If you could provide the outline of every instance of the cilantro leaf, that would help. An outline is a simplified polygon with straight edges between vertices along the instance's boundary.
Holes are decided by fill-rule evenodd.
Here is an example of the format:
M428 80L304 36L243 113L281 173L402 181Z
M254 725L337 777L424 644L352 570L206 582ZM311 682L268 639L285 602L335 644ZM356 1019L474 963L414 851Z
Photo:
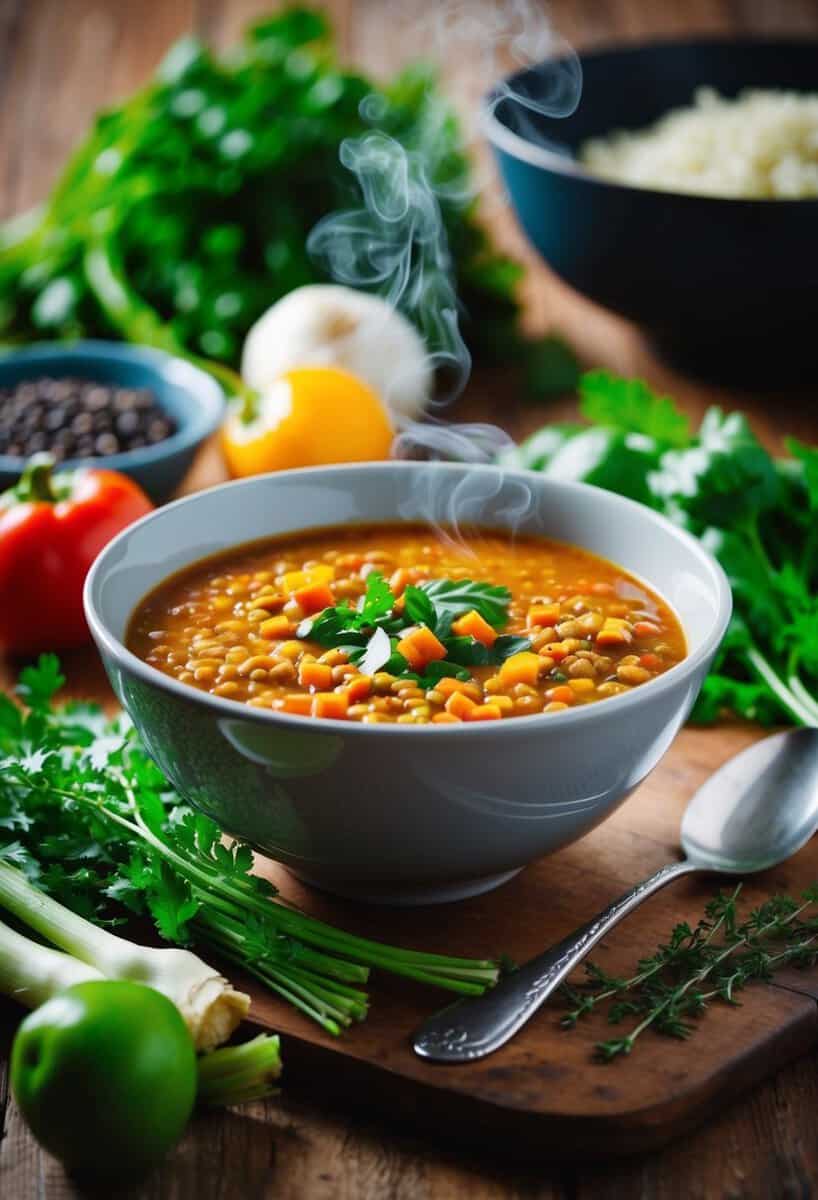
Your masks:
M527 638L510 635L500 635L491 646L487 646L471 637L451 637L444 640L448 660L462 666L498 665L514 654L530 650L532 645Z
M351 607L347 602L325 609L314 618L308 618L301 622L297 630L297 637L310 639L331 647L338 646L342 641L364 645L367 638L358 636L361 631L374 626L387 624L394 608L395 598L387 582L379 572L373 570L367 578L366 591L357 608Z
M443 678L454 678L466 682L470 677L469 672L461 665L455 662L447 660L436 660L427 664L422 676L417 677L419 684L428 689L434 688Z
M760 444L742 413L725 414L715 407L708 410L702 422L697 443L688 449L667 451L661 458L658 471L651 473L650 483L654 491L666 501L675 502L697 522L728 529L755 520L759 514L773 506L779 494L780 484L772 458Z
M595 424L643 434L669 446L684 448L691 442L690 420L675 404L670 397L656 395L642 380L621 378L603 370L583 373L580 382L580 404L582 415Z
M395 603L395 597L386 581L380 572L374 570L367 576L366 585L366 590L360 610L356 613L354 628L358 629L374 624L381 619L390 615Z
M409 584L403 593L404 599L404 612L410 623L426 625L432 632L437 632L438 613L427 593L421 588Z
M21 672L16 690L28 707L35 712L46 710L55 694L65 684L65 677L61 672L59 660L55 654L41 654L35 666L25 666Z
M418 586L431 601L435 612L436 620L440 620L443 616L458 616L473 609L493 627L500 627L506 623L511 594L508 587L464 580L454 580L442 578L422 582Z

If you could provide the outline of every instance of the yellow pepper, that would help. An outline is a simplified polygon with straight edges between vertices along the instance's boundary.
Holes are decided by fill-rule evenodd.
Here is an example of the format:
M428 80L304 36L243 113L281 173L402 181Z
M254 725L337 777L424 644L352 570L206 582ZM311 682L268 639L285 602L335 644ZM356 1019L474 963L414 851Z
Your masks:
M304 367L287 372L261 396L238 399L229 412L222 429L222 447L231 474L241 477L289 468L345 462L380 460L388 457L394 432L385 408L375 393L358 378L341 369L325 367Z

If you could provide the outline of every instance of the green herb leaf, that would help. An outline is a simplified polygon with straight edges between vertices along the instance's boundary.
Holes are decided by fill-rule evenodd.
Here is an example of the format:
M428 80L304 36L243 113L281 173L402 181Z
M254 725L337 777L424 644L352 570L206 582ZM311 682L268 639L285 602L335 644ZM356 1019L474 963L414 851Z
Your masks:
M802 465L804 481L811 511L818 511L818 447L812 447L800 442L791 436L784 441L788 450Z
M734 617L693 716L708 722L727 709L765 724L777 719L818 726L818 493L818 449L789 438L787 445L794 458L775 461L760 444L743 414L710 408L694 437L686 418L667 397L655 396L642 381L620 379L600 370L582 376L581 411L594 425L588 428L565 425L548 426L502 457L504 462L539 470L550 477L593 483L653 507L702 540L726 570L735 600Z
M18 694L27 706L34 712L41 712L48 708L53 697L65 682L65 677L61 672L58 657L53 654L41 654L36 665L23 668L16 689Z
M498 975L495 964L401 950L342 932L277 903L273 886L252 874L253 852L239 843L225 844L220 828L176 796L126 720L102 721L97 709L83 704L55 707L46 700L61 678L57 661L48 655L27 670L23 686L36 705L13 721L6 714L0 722L0 857L21 867L34 884L100 925L117 924L130 915L152 918L161 937L180 945L194 942L226 961L235 963L288 1000L333 1035L366 1014L366 993L350 985L365 982L370 965L467 994L478 994Z
M395 598L386 580L378 571L373 571L367 576L366 585L366 590L361 607L355 619L354 627L359 629L371 625L375 625L381 618L389 616L395 603Z
M446 615L455 617L473 609L493 627L501 627L507 620L507 610L512 596L507 587L465 580L433 579L418 585L432 603L438 621Z
M645 383L638 379L623 379L603 370L584 373L580 382L580 403L582 415L592 423L619 429L623 431L640 433L668 446L683 447L689 445L691 434L688 416L678 409L671 398L655 395Z
M408 584L404 592L404 612L410 624L424 625L435 633L437 628L438 613L428 595L423 589Z
M619 1024L633 1017L633 1026L624 1035L595 1044L594 1057L604 1063L631 1053L648 1030L667 1037L686 1040L696 1032L698 1020L715 1001L736 1007L735 994L754 980L769 981L777 971L790 965L808 968L818 962L818 917L813 911L818 893L814 884L797 900L775 894L741 920L737 907L741 883L730 893L719 893L706 905L703 917L693 929L686 923L675 925L668 938L653 954L642 956L630 977L613 977L591 962L585 964L586 982L567 986L563 992L569 1009L560 1022L565 1029L575 1029L583 1018L605 1005L609 1023Z

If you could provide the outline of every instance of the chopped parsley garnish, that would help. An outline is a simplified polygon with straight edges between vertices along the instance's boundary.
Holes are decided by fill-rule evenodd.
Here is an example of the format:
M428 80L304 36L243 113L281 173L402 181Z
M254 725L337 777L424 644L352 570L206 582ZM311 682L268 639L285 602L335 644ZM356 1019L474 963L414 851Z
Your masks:
M444 676L466 681L470 676L467 667L498 665L511 656L531 648L527 638L501 634L490 647L473 637L452 634L452 624L460 616L473 610L496 630L507 625L511 594L507 587L468 580L434 579L407 586L400 601L380 572L372 571L367 578L365 593L354 607L347 602L325 609L314 617L302 621L297 630L297 637L314 641L325 647L342 649L363 674L371 675L381 670L431 688ZM445 658L428 663L422 674L412 671L407 660L396 647L408 630L425 626L440 642L446 651Z

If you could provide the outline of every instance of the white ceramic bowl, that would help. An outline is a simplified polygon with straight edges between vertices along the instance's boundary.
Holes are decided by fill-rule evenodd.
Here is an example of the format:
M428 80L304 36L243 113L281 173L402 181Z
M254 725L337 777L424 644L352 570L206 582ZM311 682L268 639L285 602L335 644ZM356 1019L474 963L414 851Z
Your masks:
M272 474L217 487L165 506L124 531L100 554L86 580L86 615L115 691L137 726L151 754L182 795L232 833L285 864L300 877L338 893L380 902L419 903L455 899L495 887L532 860L574 841L602 821L657 764L689 712L730 617L731 595L723 571L696 541L645 507L591 486L552 481L534 473L453 464L391 462L308 469ZM356 522L454 521L561 539L611 559L651 585L675 608L687 637L689 656L658 679L622 695L563 712L480 724L407 726L310 719L258 710L180 684L135 657L122 644L129 618L143 595L170 574L208 555L265 536Z

